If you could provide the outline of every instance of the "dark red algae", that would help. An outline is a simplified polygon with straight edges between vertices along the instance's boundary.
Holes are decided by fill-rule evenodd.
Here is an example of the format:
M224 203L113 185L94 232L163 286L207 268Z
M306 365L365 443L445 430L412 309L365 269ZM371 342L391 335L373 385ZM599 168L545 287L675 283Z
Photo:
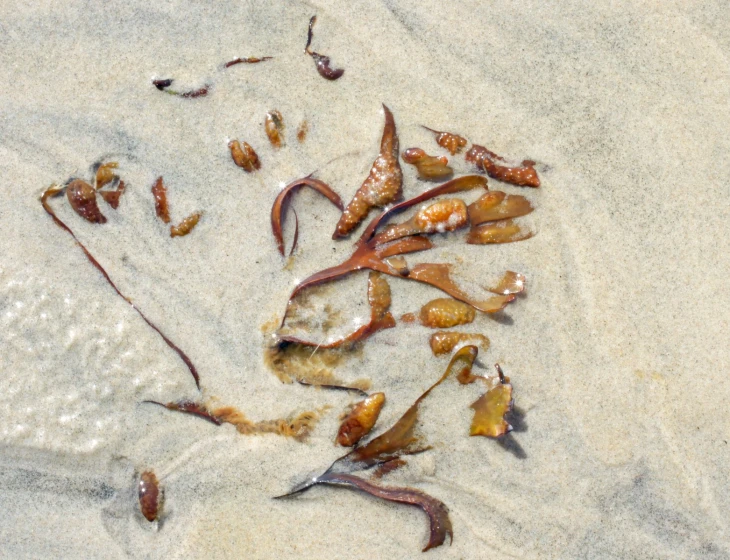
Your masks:
M338 69L330 67L330 58L326 56L311 50L310 47L313 37L313 27L316 22L317 16L315 15L310 18L307 43L305 47L305 53L311 56L315 62L315 66L319 74L324 78L331 81L339 79L344 73L344 69Z

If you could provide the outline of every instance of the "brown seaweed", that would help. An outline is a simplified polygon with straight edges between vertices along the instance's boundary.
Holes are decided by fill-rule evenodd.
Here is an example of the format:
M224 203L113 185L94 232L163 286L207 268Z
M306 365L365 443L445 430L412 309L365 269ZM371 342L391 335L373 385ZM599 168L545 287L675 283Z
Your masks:
M274 59L270 56L265 56L263 57L254 57L242 58L238 57L229 61L224 64L224 68L229 68L235 65L244 63L245 64L254 64Z
M475 319L475 309L471 306L461 301L450 298L438 298L428 302L422 306L419 315L420 323L425 326L432 328L447 328L470 323Z
M310 479L296 486L288 493L277 498L290 497L301 493L317 485L342 485L356 488L386 500L417 505L428 514L430 522L430 539L424 551L444 543L446 535L453 537L447 508L443 503L418 490L397 488L384 488L367 482L351 473L391 462L406 455L419 453L430 449L418 432L418 413L420 405L434 389L451 376L463 376L465 371L470 372L479 350L473 346L465 346L454 355L442 376L424 392L390 429L335 461L322 475Z
M90 222L101 224L106 223L107 219L101 212L98 206L96 198L96 190L88 183L80 179L73 179L68 184L66 188L66 194L70 205L78 215Z
M106 271L93 256L90 252L79 240L71 228L58 218L49 203L49 198L61 194L64 189L55 185L48 188L42 195L40 200L43 207L57 225L70 234L73 239L82 250L89 261L102 275L115 292L130 305L151 328L158 333L165 343L180 357L187 367L194 379L198 389L200 389L200 379L196 368L188 356L163 333L154 323L150 321L132 301L120 291Z
M338 431L337 439L337 443L344 447L350 447L355 445L365 436L371 431L377 421L381 410L385 402L385 393L379 392L373 394L356 404L347 416L343 420Z
M461 136L453 133L438 131L425 126L422 128L424 128L436 134L436 141L438 145L450 152L452 156L462 151L467 144L467 140Z
M534 236L534 231L528 229L524 229L517 223L510 219L484 223L471 229L467 238L467 243L472 244L498 244L515 242L525 240Z
M319 484L348 487L359 490L377 498L383 499L387 501L406 504L418 507L429 517L429 539L422 552L441 546L445 542L447 535L453 543L453 531L447 507L443 502L419 490L401 487L383 487L350 474L333 472L322 475L318 480Z
M98 191L98 193L105 201L108 204L114 209L118 208L121 195L122 195L125 190L126 186L124 182L120 179L115 190L106 190Z
M212 86L211 84L206 84L196 89L184 91L173 90L169 88L175 80L172 79L159 79L151 81L158 90L168 94L183 98L195 98L207 96Z
M261 165L257 154L253 148L248 143L244 141L242 147L239 141L234 139L229 142L228 146L233 160L236 165L242 168L249 173L260 169Z
M399 143L394 118L388 107L384 105L385 121L381 142L380 153L373 163L369 174L343 212L333 235L333 239L345 237L364 219L373 207L382 207L401 198L402 194L402 172L398 159Z
M155 401L143 401L161 406L169 410L191 415L204 419L218 426L225 424L232 424L239 433L246 435L263 434L270 433L292 438L302 441L308 437L319 419L324 409L317 411L308 411L283 419L267 420L256 422L249 420L242 411L234 407L224 406L211 409L204 404L185 400L177 402L163 403Z
M470 406L475 411L470 430L470 435L475 436L479 435L494 438L498 438L513 430L512 426L506 421L505 416L511 412L513 406L512 387L509 378L505 377L499 364L495 364L499 377L499 384L488 391Z
M470 222L473 228L485 222L507 219L524 216L530 214L534 209L530 201L521 195L507 195L500 191L490 191L473 203L468 206L468 213Z
M316 22L317 16L315 15L310 18L308 30L308 36L305 48L305 53L311 56L315 62L315 66L319 74L326 79L333 81L339 79L344 73L344 69L335 69L330 66L330 58L326 56L311 50L310 47L313 37L313 27Z
M419 178L426 180L442 180L453 175L453 169L448 166L448 159L442 156L438 157L429 155L423 150L419 148L409 148L402 153L401 157L405 162L414 165L417 169Z
M403 223L390 225L374 238L373 243L380 245L407 236L420 234L443 233L454 231L468 224L467 207L461 199L445 199L420 209L411 219Z
M284 126L282 114L277 110L273 110L266 113L264 125L266 134L272 146L277 149L281 147L283 142L283 136Z
M163 494L156 476L153 471L148 470L141 473L138 483L138 498L141 512L148 521L152 522L158 519L159 517L163 499Z
M100 162L94 166L95 170L94 177L95 182L94 187L97 190L119 178L113 170L118 169L118 162L110 162L102 163Z
M506 271L502 278L499 281L496 286L486 288L490 291L497 294L515 294L522 293L526 287L526 279L524 275L511 271Z
M431 335L429 342L432 351L435 356L451 353L454 349L461 344L466 343L480 346L485 351L489 348L490 342L486 336L481 334L456 332L450 331L440 331Z
M540 180L534 167L535 163L530 160L524 160L520 166L509 166L501 165L494 162L499 161L504 162L504 159L493 152L482 146L474 144L465 156L466 161L475 164L477 168L485 172L491 177L504 182L518 186L524 186L536 188L540 186Z
M200 212L196 212L185 218L178 225L174 225L170 227L170 237L178 237L187 235L195 228L199 221L202 215Z
M372 474L372 478L376 479L380 479L392 472L406 465L407 465L407 460L400 458L396 458L380 464L374 469Z
M169 223L170 221L169 208L167 198L167 190L164 184L162 176L160 176L156 180L151 189L154 198L156 215L165 223Z
M285 256L284 247L282 225L283 215L290 197L297 191L303 187L309 187L323 195L335 205L338 209L343 210L343 203L339 195L328 185L320 180L309 177L296 180L284 187L277 196L272 206L271 215L271 220L272 230L280 255ZM295 250L298 233L298 219L295 230L295 239L290 254Z

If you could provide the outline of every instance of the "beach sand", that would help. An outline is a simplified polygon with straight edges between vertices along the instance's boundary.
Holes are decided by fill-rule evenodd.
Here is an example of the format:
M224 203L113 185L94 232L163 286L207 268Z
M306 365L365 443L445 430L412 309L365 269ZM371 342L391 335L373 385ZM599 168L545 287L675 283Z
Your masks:
M562 3L314 2L132 2L3 2L0 8L0 425L0 546L6 558L490 558L730 558L730 422L727 344L730 264L730 105L729 34L723 2L566 2ZM299 246L290 262L278 255L269 224L270 205L283 184L314 172L348 201L366 176L377 151L383 124L382 102L393 111L402 146L442 154L424 126L456 132L509 158L536 160L543 186L533 191L489 181L491 188L528 196L538 209L529 217L538 235L520 243L484 247L463 244L463 233L435 237L437 248L413 261L451 262L475 283L509 269L526 274L529 289L496 318L482 315L465 330L489 335L492 347L479 355L480 372L492 374L495 361L510 375L521 420L505 444L467 434L478 387L444 383L424 405L423 420L433 446L382 482L423 489L449 506L454 541L422 555L428 533L424 514L340 488L318 487L292 500L271 499L323 470L344 451L333 444L339 416L357 396L282 383L264 363L265 348L296 282L347 257L353 244L330 239L340 212L316 193L302 190L292 202L299 218ZM143 402L201 398L184 363L94 269L74 242L42 209L38 197L51 184L89 175L89 166L100 159L118 161L127 188L117 212L102 204L106 225L84 223L61 198L53 204L120 289L197 364L204 398L240 409L255 422L328 407L305 443L276 435L249 436ZM449 358L431 356L425 326L399 324L376 334L334 372L344 381L366 378L389 399L375 430L387 429L443 372ZM173 240L155 214L149 189L157 176L164 176L174 224L196 210L204 215L191 235ZM134 473L153 468L166 492L162 522L148 524L138 513ZM365 271L324 290L322 296L351 302L351 320L367 317ZM393 278L393 313L397 318L441 294L436 290ZM318 14L313 47L346 71L338 81L323 80L303 52L309 18ZM262 170L250 175L233 164L226 144L231 137L250 142L260 155ZM174 78L180 90L212 83L209 96L185 100L155 90L152 78ZM286 145L277 150L268 145L262 119L273 108L285 117ZM404 193L411 197L427 188L404 163ZM220 69L235 56L274 56L269 62ZM305 118L311 129L303 144L294 135ZM458 174L470 172L461 155L453 157ZM294 220L289 216L284 234L291 244Z

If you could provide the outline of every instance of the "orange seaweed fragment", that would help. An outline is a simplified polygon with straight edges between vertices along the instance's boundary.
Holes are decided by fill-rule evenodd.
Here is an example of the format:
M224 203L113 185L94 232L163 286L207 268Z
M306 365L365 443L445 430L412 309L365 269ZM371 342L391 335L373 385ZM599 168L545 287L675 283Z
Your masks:
M303 120L300 124L297 131L297 139L299 143L303 143L305 140L309 130L309 125L307 120Z
M472 244L495 244L515 242L528 239L534 236L534 231L529 230L525 230L511 219L484 223L471 229L467 238L467 243Z
M157 217L161 219L165 223L170 223L169 208L167 198L167 190L163 182L162 176L159 176L153 185L151 191L153 195L155 203L155 210Z
M283 141L283 134L284 126L282 114L277 110L272 110L267 113L265 119L265 131L268 138L273 147L280 148Z
M466 161L473 163L481 170L485 172L491 177L504 182L519 186L526 186L536 188L540 186L540 180L534 167L535 163L530 160L524 160L521 166L514 166L512 167L498 164L494 161L505 161L504 159L493 152L482 146L474 144L465 156Z
M505 420L505 416L511 412L513 406L512 385L504 375L499 364L495 364L500 380L498 385L488 391L469 407L475 410L470 430L470 435L497 438L506 434L514 428Z
M351 201L344 210L333 235L333 239L345 237L364 219L373 207L382 207L400 198L402 194L402 173L398 160L398 153L399 145L394 118L388 107L383 105L385 116L385 123L381 143L380 153L373 163L369 174Z
M432 351L435 356L446 354L451 352L459 345L463 343L477 344L485 351L489 348L490 342L486 336L481 334L444 331L440 331L431 335L429 342Z
M274 59L270 56L265 56L263 57L250 57L244 58L238 57L229 61L224 64L224 68L228 68L235 65L243 63L248 64L254 64Z
M497 294L515 294L523 292L526 287L526 277L522 274L511 271L507 271L495 286L487 288L490 291Z
M424 128L436 134L436 140L437 144L447 150L453 155L454 155L462 151L467 144L467 140L461 136L453 133L438 131L424 126Z
M530 201L521 195L508 195L499 191L490 191L468 207L469 220L474 227L488 221L495 221L524 216L531 213L534 209Z
M461 199L444 199L421 209L409 220L402 223L389 226L376 236L373 243L380 244L411 235L426 233L441 233L450 232L468 225L467 206Z
M238 140L231 140L228 145L233 160L236 165L244 169L246 172L250 173L260 169L261 165L258 156L255 151L247 142L243 142L243 147Z
M416 166L419 178L426 180L441 180L453 175L453 169L448 166L448 159L442 156L438 157L429 155L423 150L419 148L410 148L403 152L401 156L405 162Z
M471 306L461 301L450 298L438 298L428 302L422 306L419 316L420 321L422 325L432 328L447 328L470 323L475 319L475 309Z
M185 218L178 225L170 227L170 237L175 237L184 236L188 234L195 228L199 221L203 213L197 212Z
M351 411L342 422L339 429L337 437L337 443L344 447L350 447L355 445L365 436L371 431L377 421L381 410L385 402L385 393L379 392L369 396L355 405Z
M100 163L96 167L94 188L99 191L102 187L118 178L118 176L112 171L118 168L118 162L107 162L105 163Z

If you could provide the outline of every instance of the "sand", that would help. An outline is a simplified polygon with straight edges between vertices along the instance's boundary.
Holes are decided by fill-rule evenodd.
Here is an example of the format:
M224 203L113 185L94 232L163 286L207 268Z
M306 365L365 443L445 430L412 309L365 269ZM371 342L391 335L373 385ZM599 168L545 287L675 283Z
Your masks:
M445 384L423 412L435 447L387 477L387 483L421 488L449 505L455 541L426 554L435 558L727 558L730 448L727 367L730 179L728 33L723 2L502 3L370 2L109 3L4 2L0 7L0 501L0 544L6 558L421 558L427 531L425 517L415 509L389 504L344 489L318 488L288 502L270 499L325 468L343 452L333 444L339 415L356 396L281 383L263 363L264 325L279 318L295 282L348 256L351 243L330 240L339 212L316 194L302 191L294 202L300 221L299 247L290 266L277 252L269 227L269 206L283 184L314 171L349 201L376 156L386 102L395 116L402 146L438 150L423 125L457 132L506 156L537 160L543 184L539 190L503 189L528 196L538 209L530 218L539 233L526 242L490 247L465 246L458 235L438 237L432 260L459 263L459 271L475 281L508 269L526 274L529 291L496 319L481 315L469 330L489 335L492 347L480 356L480 372L499 361L514 383L516 405L525 416L507 445L466 435L477 388ZM89 175L89 165L102 158L119 161L128 189L117 212L101 206L110 221L102 226L84 223L60 199L53 203L122 290L190 356L200 371L204 395L261 420L330 406L306 443L273 435L253 437L141 402L200 397L184 364L90 265L72 239L45 215L37 199L49 184ZM378 425L386 428L440 375L449 359L431 357L426 327L401 325L376 335L336 372L343 379L367 378L389 398ZM168 185L173 223L202 210L202 221L190 236L173 240L154 214L149 187L160 174ZM153 468L166 491L165 517L149 525L137 512L134 472ZM314 47L346 71L340 81L325 81L302 52L309 16L318 14ZM438 291L393 280L393 312L398 317L438 295ZM260 154L263 169L250 176L232 164L226 145L230 137L249 141ZM355 301L354 318L366 316L364 273L333 287L331 297ZM262 118L276 108L286 119L286 145L277 151L267 144ZM180 89L214 84L206 98L181 99L156 91L150 79L170 77ZM267 56L275 60L221 71L220 64L237 56ZM406 195L424 190L411 167L404 166ZM296 126L306 118L311 131L302 145L295 140ZM456 156L457 172L469 170Z

